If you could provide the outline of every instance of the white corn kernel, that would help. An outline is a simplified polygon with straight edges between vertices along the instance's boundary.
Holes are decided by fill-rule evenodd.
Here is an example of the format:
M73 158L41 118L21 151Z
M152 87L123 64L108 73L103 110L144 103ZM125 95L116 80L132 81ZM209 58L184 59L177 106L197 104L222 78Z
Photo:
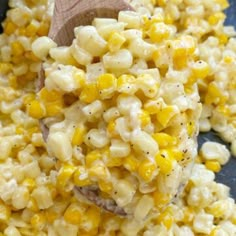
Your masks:
M53 202L50 190L46 187L44 186L40 186L35 189L34 189L32 193L32 197L36 200L37 206L38 204L39 209L46 209L52 206L53 204Z
M56 132L54 133L50 133L47 140L48 148L49 153L50 153L61 161L64 162L65 162L71 159L72 157L72 146L70 141L67 135L63 132Z
M129 155L130 151L130 145L128 143L124 142L121 140L112 140L111 142L110 151L111 157L124 157Z
M49 53L50 49L53 48L57 47L57 44L51 39L49 37L43 36L44 37L37 38L32 44L32 50L33 52L37 57L41 59L45 59Z
M226 146L219 143L208 141L204 143L201 148L200 151L201 156L206 160L215 160L219 161L220 165L221 163L222 165L227 163L230 157L230 153L226 147Z

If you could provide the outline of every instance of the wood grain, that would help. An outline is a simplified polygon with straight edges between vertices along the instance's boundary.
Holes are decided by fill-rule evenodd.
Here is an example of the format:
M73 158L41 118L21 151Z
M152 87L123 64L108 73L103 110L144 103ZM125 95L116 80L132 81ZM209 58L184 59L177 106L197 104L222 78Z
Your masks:
M56 0L55 2L54 15L52 20L51 27L49 32L49 36L60 46L67 46L71 44L74 37L74 30L73 30L76 26L83 25L90 25L95 17L112 18L117 18L119 11L124 10L132 10L129 4L122 0L66 0L68 1L62 0Z

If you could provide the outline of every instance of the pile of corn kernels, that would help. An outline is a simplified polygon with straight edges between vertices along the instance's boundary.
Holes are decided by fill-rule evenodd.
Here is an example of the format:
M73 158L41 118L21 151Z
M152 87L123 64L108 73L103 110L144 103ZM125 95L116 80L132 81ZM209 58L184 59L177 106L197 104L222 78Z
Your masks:
M32 52L32 44L40 37L47 35L53 10L53 1L48 0L11 0L7 17L3 25L3 32L0 36L0 172L0 235L12 236L25 235L75 236L112 235L141 235L150 236L154 235L187 236L195 235L228 236L236 235L236 208L235 201L230 196L228 187L214 181L215 175L229 159L230 153L223 145L207 141L202 147L197 158L190 178L180 198L166 207L154 217L147 218L139 222L129 217L123 218L102 210L96 206L86 201L78 201L67 183L76 170L69 165L59 166L58 161L51 156L43 139L38 122L41 115L35 91L35 84L37 80L37 74L41 66L41 59ZM176 34L180 37L190 35L195 39L197 47L195 57L195 74L192 83L197 83L203 108L200 120L200 131L206 132L212 129L216 131L224 141L231 143L231 151L235 156L236 150L236 80L235 76L236 52L236 40L231 37L235 35L234 29L223 25L225 17L223 11L228 5L227 0L130 0L130 4L143 16L144 22L152 24L163 20L163 29L160 33L161 40L166 38L165 25L174 26L177 30ZM56 92L51 94L47 98L51 99L46 112L54 115L64 107ZM157 193L153 196L155 207L162 208L170 200ZM168 76L184 78L185 74L177 70ZM186 58L177 57L178 65L181 69L186 63ZM166 73L166 68L162 68L161 74Z

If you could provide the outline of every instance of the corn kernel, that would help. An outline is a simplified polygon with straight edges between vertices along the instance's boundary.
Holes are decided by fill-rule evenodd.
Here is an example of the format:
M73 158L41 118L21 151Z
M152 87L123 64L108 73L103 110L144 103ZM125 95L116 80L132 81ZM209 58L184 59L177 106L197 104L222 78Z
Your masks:
M107 181L100 180L98 183L98 185L101 191L102 191L106 193L111 193L111 192L113 188L113 186L111 182L107 182Z
M167 106L163 108L158 112L156 117L158 122L164 127L166 127L173 117L177 114L178 110L173 106Z
M159 43L166 39L168 39L170 35L170 30L169 26L168 26L165 24L161 22L162 23L156 23L151 26L149 31L149 35L151 40L156 43Z
M151 123L151 118L148 112L144 110L141 110L139 114L138 115L140 122L142 127L144 127Z
M26 180L25 178L22 184L22 185L27 187L29 190L30 191L31 191L35 188L36 184L35 180L31 178L26 178Z
M12 64L8 63L4 63L0 62L0 73L4 74L8 74L11 70L12 68Z
M194 64L192 67L192 74L194 78L198 78L202 79L206 78L209 74L210 70L209 65L205 62L200 60L195 63Z
M94 229L97 229L100 223L101 219L101 213L100 209L94 206L91 206L85 213L83 216L83 221L80 227L86 231L90 231Z
M37 31L37 35L40 36L44 36L48 35L49 29L49 23L45 22L41 22L41 23Z
M157 168L156 169L156 164L148 160L143 160L140 164L138 170L139 175L144 181L148 182L152 180L154 173Z
M158 191L155 191L153 194L154 203L157 208L160 209L165 206L170 202L171 198L171 197L169 194L165 194Z
M135 80L136 80L134 76L128 74L124 74L120 76L117 80L117 88L118 92L122 93L133 94L137 91L137 89L135 85Z
M101 98L106 99L111 97L114 93L117 87L117 80L115 76L111 74L104 74L100 76L99 76L97 80L97 87L99 91Z
M25 30L26 30L25 35L29 37L31 37L35 36L40 26L40 23L38 21L34 20L32 20L28 26L27 26Z
M96 161L101 159L102 157L101 153L97 150L96 150L89 152L85 157L85 162L87 167L91 167L92 164Z
M84 136L86 132L86 131L85 127L77 127L74 131L74 133L72 139L72 145L80 145L82 144L84 140Z
M222 9L223 10L229 7L229 3L228 0L215 0L216 3L220 4L220 5Z
M160 169L160 172L163 174L168 174L172 171L174 159L175 158L171 155L170 151L166 150L167 149L163 149L156 155L155 159L157 164Z
M158 144L159 146L159 148L165 148L171 146L176 145L177 141L176 137L169 135L170 134L159 132L161 133L154 133L152 136Z
M172 212L169 211L167 207L167 209L161 213L160 214L157 219L157 223L162 224L169 230L171 227L174 221L173 215Z
M4 32L5 34L10 35L14 33L16 31L17 27L12 21L6 21L4 28Z
M23 55L24 51L24 49L20 42L16 41L15 41L11 43L11 49L12 55L18 57L16 56L20 56Z
M124 164L123 164L125 168L131 172L133 172L137 171L140 163L139 162L135 157L134 155L130 154L130 155L124 158Z
M79 225L82 219L83 211L83 210L79 204L77 203L73 203L69 205L64 214L64 217L65 221L71 224Z
M122 46L126 40L127 39L120 34L121 33L115 32L111 34L108 40L108 47L111 52L115 52L119 50Z
M225 15L225 14L221 12L218 12L214 13L208 17L208 23L211 25L215 25L220 21L224 20L226 16Z
M44 117L46 114L46 112L44 107L38 100L34 100L32 101L28 104L27 105L27 111L30 116L36 119L40 119Z
M105 180L108 179L109 175L108 169L107 168L104 164L100 163L95 165L94 165L89 168L88 172L90 177L94 177L101 180Z
M152 25L154 25L156 23L162 22L164 21L164 17L163 14L159 13L161 14L156 14L153 16L148 16L146 15L142 16L142 26L145 31L148 31Z
M190 207L185 207L183 211L183 217L182 221L186 224L190 223L193 219L194 217L194 210Z
M76 171L74 172L73 176L74 184L81 187L83 186L87 186L87 185L91 184L91 182L89 178L88 179L88 174L86 170L83 166L78 166Z
M207 93L205 97L205 103L208 105L212 104L212 103L216 105L219 104L224 104L227 99L228 98L224 95L223 91L219 88L218 89L217 85L213 82L209 84L208 87Z
M58 173L57 180L57 186L60 188L64 188L69 180L72 176L76 169L76 167L68 164L64 164L66 165L63 165L60 169Z
M94 83L89 83L91 84L86 84L82 90L79 98L80 98L81 101L87 103L91 103L97 99L98 99L99 95L97 85Z
M0 203L0 222L4 222L7 223L9 221L11 213L11 210L10 209L6 204Z
M44 226L46 223L46 218L44 213L43 212L39 212L41 213L34 214L31 219L30 222L33 228L37 229L38 230L42 230Z
M205 163L206 168L212 171L217 173L221 170L221 166L219 162L217 161L215 161L207 160Z
M187 123L187 131L188 135L192 137L195 131L195 126L193 121L191 121Z

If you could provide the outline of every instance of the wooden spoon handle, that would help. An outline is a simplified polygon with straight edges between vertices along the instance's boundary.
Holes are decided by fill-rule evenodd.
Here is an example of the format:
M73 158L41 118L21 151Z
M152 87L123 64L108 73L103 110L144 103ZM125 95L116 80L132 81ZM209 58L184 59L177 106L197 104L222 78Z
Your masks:
M63 45L67 45L71 44L74 34L73 36L74 30L73 32L74 27L81 25L89 25L95 17L113 18L117 18L118 12L122 10L132 10L129 4L122 0L66 0L68 1L62 0L56 0L55 2L54 15L52 21L51 27L49 33L49 37L51 37L59 46Z

